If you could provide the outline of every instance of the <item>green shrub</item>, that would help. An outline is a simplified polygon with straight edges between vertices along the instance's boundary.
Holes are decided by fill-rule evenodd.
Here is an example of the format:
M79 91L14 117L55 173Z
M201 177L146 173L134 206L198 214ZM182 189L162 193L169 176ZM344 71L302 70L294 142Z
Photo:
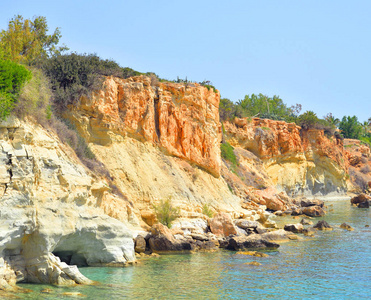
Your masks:
M214 214L209 205L210 204L205 203L202 208L202 213L210 218L212 218Z
M12 110L15 106L15 102L17 101L19 94L23 86L32 76L30 71L23 66L8 60L0 60L0 116L2 120L9 116Z
M233 151L235 149L227 142L225 142L221 144L221 154L222 158L230 162L235 166L237 166L237 160L236 156Z
M162 201L157 205L154 205L154 208L156 216L160 223L161 223L169 228L171 227L171 223L178 217L179 213L179 208L173 207L172 202L171 204L171 199L167 198L169 199L164 200L160 200Z
M48 60L43 67L47 75L50 77L54 92L54 105L57 112L61 114L66 108L69 105L75 104L82 94L87 94L91 91L100 87L103 81L102 75L107 76L113 76L123 78L141 74L129 68L122 68L115 62L111 60L104 60L93 54L81 54L74 53L66 55L58 55Z

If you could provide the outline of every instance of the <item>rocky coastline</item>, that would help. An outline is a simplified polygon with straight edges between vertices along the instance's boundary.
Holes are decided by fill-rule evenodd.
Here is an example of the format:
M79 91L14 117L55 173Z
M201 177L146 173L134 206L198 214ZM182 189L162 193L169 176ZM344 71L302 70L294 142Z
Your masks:
M88 96L82 96L77 105L68 109L65 117L71 122L105 171L97 174L83 163L69 145L63 142L51 128L45 128L33 120L8 119L0 124L0 291L17 292L17 282L23 282L62 285L95 284L91 280L82 275L76 266L96 266L123 267L145 257L166 253L227 250L236 251L278 249L280 243L315 235L318 230L329 230L332 224L316 223L313 218L322 217L329 210L320 197L341 196L357 191L347 173L349 168L360 169L371 161L370 149L356 144L346 150L342 141L328 139L320 130L302 133L296 125L278 121L244 118L222 124L219 120L219 93L198 84L152 83L150 77L138 76L127 79L107 77L101 89ZM170 229L158 221L155 208L164 199L169 199L179 211ZM233 146L236 164L221 156L220 144L227 142ZM361 208L369 207L371 199L367 194L352 198L351 203ZM298 222L278 226L276 221L283 215ZM352 230L344 223L343 230Z

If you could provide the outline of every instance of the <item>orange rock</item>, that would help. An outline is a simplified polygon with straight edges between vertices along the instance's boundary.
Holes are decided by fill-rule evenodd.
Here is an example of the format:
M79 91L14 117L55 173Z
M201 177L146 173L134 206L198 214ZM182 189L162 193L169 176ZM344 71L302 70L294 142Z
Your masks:
M125 79L107 77L101 90L97 91L90 97L81 97L78 107L71 107L72 113L66 115L76 126L88 141L100 144L108 144L112 142L112 133L121 136L130 136L139 140L151 142L158 145L165 153L179 157L197 165L206 170L216 177L220 176L221 161L220 154L221 128L219 120L219 106L220 94L197 84L191 84L187 85L167 82L152 86L150 77L138 76Z
M238 233L237 232L235 225L234 225L230 215L226 213L218 213L210 222L210 229L212 233L218 236L224 236L226 237L230 235L234 235Z

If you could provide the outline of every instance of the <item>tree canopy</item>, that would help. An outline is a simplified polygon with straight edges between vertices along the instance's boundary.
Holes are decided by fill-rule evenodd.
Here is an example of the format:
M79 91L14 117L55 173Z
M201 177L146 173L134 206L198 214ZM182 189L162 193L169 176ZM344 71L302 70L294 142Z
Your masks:
M42 16L34 17L32 20L28 19L24 19L20 14L9 20L8 29L0 31L0 58L12 60L12 61L29 65L34 65L39 63L43 60L47 58L69 49L65 46L57 46L61 37L60 29L56 28L52 34L48 34L48 28L46 18Z

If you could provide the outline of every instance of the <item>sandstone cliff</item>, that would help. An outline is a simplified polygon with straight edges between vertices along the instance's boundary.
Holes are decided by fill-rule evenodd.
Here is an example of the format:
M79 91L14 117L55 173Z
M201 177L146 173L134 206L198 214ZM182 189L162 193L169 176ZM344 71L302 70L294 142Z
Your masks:
M127 79L107 77L101 90L93 93L88 97L84 96L66 115L76 127L89 144L90 148L111 174L114 183L119 189L141 212L141 216L150 226L153 222L153 205L161 200L169 198L181 209L181 215L185 217L194 217L201 216L202 206L207 204L215 211L223 210L232 212L241 210L240 199L231 193L224 179L220 177L221 167L220 147L221 135L221 125L219 121L219 94L198 84L152 83L149 77L140 76ZM116 203L116 207L120 207L120 203Z
M232 146L250 151L255 155L263 162L265 171L272 183L277 189L285 191L291 195L324 195L340 193L344 193L347 189L346 177L348 165L345 156L342 140L334 138L330 139L325 136L323 131L314 129L308 130L303 130L294 123L287 123L283 121L277 121L255 118L251 120L246 119L236 119L234 123L224 122L225 134L225 138Z

